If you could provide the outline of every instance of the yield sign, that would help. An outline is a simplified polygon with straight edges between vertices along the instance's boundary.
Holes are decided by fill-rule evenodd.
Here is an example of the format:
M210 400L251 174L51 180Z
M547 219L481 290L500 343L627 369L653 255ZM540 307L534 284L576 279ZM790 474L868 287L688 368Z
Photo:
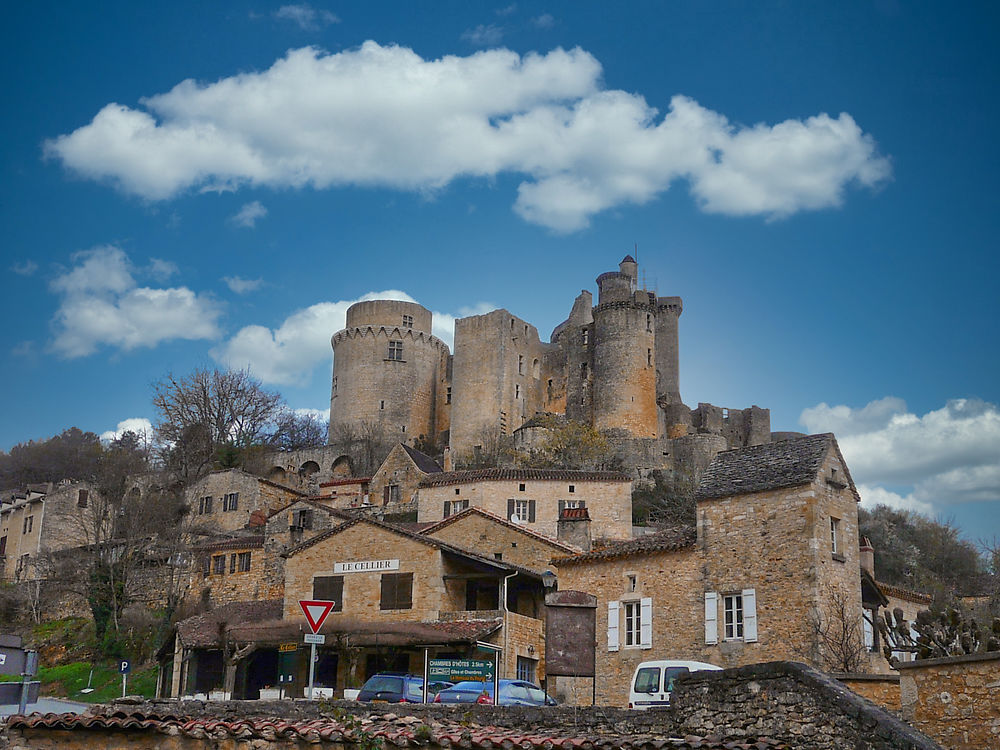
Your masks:
M304 613L308 623L311 629L314 634L318 632L328 615L335 605L335 601L313 600L300 600L299 603Z

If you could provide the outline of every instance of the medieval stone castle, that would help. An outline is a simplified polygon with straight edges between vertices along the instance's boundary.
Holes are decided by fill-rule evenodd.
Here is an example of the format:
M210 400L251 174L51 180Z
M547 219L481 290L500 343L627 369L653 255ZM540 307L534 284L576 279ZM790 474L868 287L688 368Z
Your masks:
M628 254L617 269L597 276L598 304L586 289L576 297L568 318L554 329L548 342L542 341L536 327L502 309L455 321L454 353L431 332L432 313L416 303L378 300L357 303L348 310L346 328L333 334L334 363L330 416L330 440L376 428L392 441L412 444L418 437L439 446L448 446L453 457L469 456L496 436L512 436L517 444L530 446L540 428L536 415L559 415L595 428L608 438L624 465L641 477L654 470L700 474L718 451L770 442L770 411L753 406L737 410L702 403L692 410L680 400L678 322L682 309L681 297L660 297L639 287L636 261Z

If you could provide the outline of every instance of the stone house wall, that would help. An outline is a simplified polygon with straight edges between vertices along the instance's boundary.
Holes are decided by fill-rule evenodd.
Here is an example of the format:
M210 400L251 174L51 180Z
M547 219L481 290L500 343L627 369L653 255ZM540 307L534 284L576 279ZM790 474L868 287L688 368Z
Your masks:
M705 555L701 591L718 593L719 644L709 652L709 661L725 667L774 660L796 660L823 666L825 655L820 652L814 622L817 616L824 624L839 617L835 604L842 601L847 616L857 619L857 638L862 638L857 504L849 489L832 486L825 481L836 467L840 478L845 474L834 451L830 450L815 482L799 487L700 501L698 505L698 544ZM756 642L724 638L724 596L750 589L755 591L758 638ZM832 552L830 517L838 519L838 552Z
M301 496L300 492L252 475L238 469L230 469L211 473L194 484L186 491L186 501L191 509L191 516L196 527L207 532L218 533L231 532L246 528L254 511L270 512ZM236 510L224 510L224 497L232 493L238 494ZM212 497L211 511L200 501L206 497Z
M283 560L276 552L265 547L262 538L234 540L195 549L190 572L189 597L215 606L243 601L281 599L284 591ZM240 555L249 555L249 570L240 570ZM223 559L223 569L221 573L214 567L217 558ZM209 570L206 576L206 560Z
M328 619L332 623L338 619L376 621L413 621L436 620L441 611L464 609L464 594L460 605L448 596L443 578L447 567L438 548L367 523L357 523L287 557L286 566L284 619L299 619L303 617L297 601L313 598L313 579L317 576L333 576L335 562L353 562L380 559L399 559L400 567L391 573L413 573L412 609L380 610L381 572L355 572L343 574L344 581L342 609L331 613Z
M463 514L441 527L424 530L427 535L455 545L476 550L479 554L539 571L547 570L551 558L572 553L567 547L523 531L498 518L487 517L475 512Z
M995 652L956 657L913 661L899 665L899 683L902 718L951 749L966 750L1000 747L1000 652Z
M418 469L401 445L397 444L388 454L376 473L372 477L369 490L370 502L375 505L383 505L386 501L385 489L388 485L398 487L394 496L391 492L388 499L389 503L408 503L416 497L420 481L426 475Z
M832 674L836 679L854 692L872 702L898 715L900 711L900 678L898 674Z
M626 479L606 480L569 479L547 480L501 480L458 481L453 484L422 485L418 497L418 522L435 522L444 519L444 502L469 500L470 505L508 519L508 500L533 500L535 504L535 521L524 523L525 527L551 537L556 538L559 507L559 501L584 501L591 517L596 535L613 539L627 539L631 537L632 525L631 482Z
M656 659L674 659L711 661L715 654L704 644L704 605L700 577L703 555L692 547L678 551L663 551L644 555L562 566L558 568L560 590L584 591L597 597L595 668L597 674L596 701L599 705L623 706L627 704L631 677L640 662ZM640 602L645 598L651 599L651 648L625 644L625 606L609 609L609 602ZM560 701L590 704L592 700L591 679L574 678L570 680L560 678L556 696ZM619 637L617 650L609 650L609 614L615 614ZM630 576L634 576L634 590Z

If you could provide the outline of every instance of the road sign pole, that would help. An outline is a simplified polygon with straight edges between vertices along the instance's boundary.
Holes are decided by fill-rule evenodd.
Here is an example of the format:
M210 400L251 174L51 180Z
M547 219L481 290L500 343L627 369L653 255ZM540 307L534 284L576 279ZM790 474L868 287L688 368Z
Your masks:
M313 696L314 679L316 656L316 644L312 642L310 649L309 681L308 684L307 698L311 700Z
M123 674L122 677L122 697L123 699L126 695L126 690L127 674Z
M429 669L429 649L424 647L423 681L423 699L422 701L425 705L428 701L428 691Z

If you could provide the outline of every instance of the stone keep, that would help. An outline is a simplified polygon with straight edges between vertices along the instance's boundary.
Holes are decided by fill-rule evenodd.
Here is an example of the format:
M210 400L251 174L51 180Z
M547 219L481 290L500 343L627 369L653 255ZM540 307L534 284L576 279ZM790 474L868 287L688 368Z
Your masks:
M413 302L377 300L356 303L347 310L347 327L333 335L334 367L331 392L330 433L331 443L346 432L357 434L372 429L379 429L395 442L410 442L420 436L437 437L440 424L447 425L446 375L449 362L448 346L431 334L431 311Z

